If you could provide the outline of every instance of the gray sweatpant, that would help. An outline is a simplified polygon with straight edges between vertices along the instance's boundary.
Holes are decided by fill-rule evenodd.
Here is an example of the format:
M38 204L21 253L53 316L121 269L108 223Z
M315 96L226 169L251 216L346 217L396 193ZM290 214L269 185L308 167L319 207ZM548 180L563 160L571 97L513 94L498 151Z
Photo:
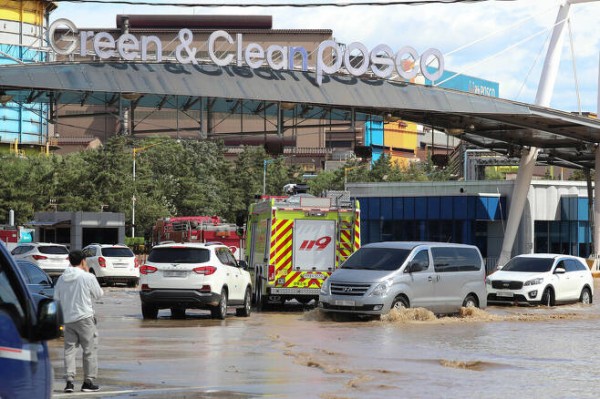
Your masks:
M76 358L78 346L81 346L83 350L83 364L84 380L89 380L93 382L97 376L97 371L98 367L97 362L98 337L97 330L93 316L70 323L64 324L64 355L65 377L66 381L74 381L76 373Z

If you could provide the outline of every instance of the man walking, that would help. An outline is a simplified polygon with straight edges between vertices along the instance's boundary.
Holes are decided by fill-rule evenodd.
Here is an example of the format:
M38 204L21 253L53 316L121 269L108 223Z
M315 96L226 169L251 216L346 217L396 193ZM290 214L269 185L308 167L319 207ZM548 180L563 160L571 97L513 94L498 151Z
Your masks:
M64 322L64 361L66 385L64 392L73 392L76 372L76 356L78 347L81 346L83 351L83 362L84 380L81 390L85 392L99 391L99 387L93 383L97 376L97 336L96 321L92 304L93 300L97 300L103 295L103 291L100 287L95 276L90 273L83 253L79 249L69 252L69 259L71 266L65 270L56 283L54 294L54 299L59 301L63 312Z

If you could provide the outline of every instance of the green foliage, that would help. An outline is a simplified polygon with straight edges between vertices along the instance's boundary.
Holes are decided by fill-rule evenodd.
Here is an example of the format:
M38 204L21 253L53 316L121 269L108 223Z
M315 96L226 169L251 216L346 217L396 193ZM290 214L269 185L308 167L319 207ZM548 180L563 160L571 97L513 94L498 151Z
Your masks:
M18 224L33 220L34 212L51 210L66 211L107 211L124 213L129 232L135 196L135 211L136 233L148 235L157 218L178 215L217 215L229 222L235 222L238 215L246 213L248 208L263 192L264 182L266 195L282 195L284 184L302 182L302 171L296 166L289 166L286 157L271 158L262 147L245 147L234 161L226 160L223 145L211 141L177 140L165 137L138 139L120 136L109 140L103 148L60 156L34 156L23 158L12 155L0 155L0 223L7 223L9 209L14 209ZM324 171L308 181L310 194L319 195L328 190L344 190L345 183L356 182L430 181L447 179L445 170L436 168L431 162L411 162L405 167L399 167L384 156L372 165L354 160L334 171ZM133 174L135 158L135 180Z
M573 181L587 181L587 173L590 173L590 177L593 182L595 178L595 171L588 171L580 169L576 169L569 175L568 180Z
M491 167L487 167L486 169L485 167L485 179L488 180L505 180L506 178L505 173L499 171L495 168Z

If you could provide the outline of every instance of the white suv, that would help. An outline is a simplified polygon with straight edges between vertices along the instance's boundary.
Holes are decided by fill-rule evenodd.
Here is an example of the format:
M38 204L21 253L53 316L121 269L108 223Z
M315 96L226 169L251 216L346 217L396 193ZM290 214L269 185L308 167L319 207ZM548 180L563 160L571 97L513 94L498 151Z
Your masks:
M70 264L68 256L69 252L66 246L60 244L48 243L23 243L16 246L11 252L14 258L18 260L19 259L28 260L42 268L49 276L56 278L61 275L66 268L70 266Z
M159 309L170 308L172 318L184 318L187 308L209 309L213 318L224 319L229 306L236 307L236 315L246 317L251 313L252 286L246 263L242 261L238 262L228 247L222 244L200 243L168 243L153 247L144 265L140 267L140 294L143 319L156 319Z
M578 301L584 304L591 304L593 299L594 281L591 271L584 259L574 256L558 254L523 254L513 258L504 266L487 277L486 281L489 303L525 304L539 304L549 306Z
M139 269L137 259L131 249L125 245L91 244L82 249L86 258L86 262L91 271L97 278L99 283L109 284L120 283L125 283L130 287L134 287L138 284L139 278Z

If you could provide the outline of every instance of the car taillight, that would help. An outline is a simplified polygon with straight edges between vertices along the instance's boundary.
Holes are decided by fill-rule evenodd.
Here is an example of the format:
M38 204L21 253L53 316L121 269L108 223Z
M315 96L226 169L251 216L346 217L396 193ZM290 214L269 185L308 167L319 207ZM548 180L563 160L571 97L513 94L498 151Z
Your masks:
M270 281L274 281L275 279L275 265L271 264L269 264L268 267L268 280Z
M105 258L101 257L99 257L98 260L99 266L102 267L106 267L106 262Z
M143 291L147 291L151 289L150 288L148 284L142 284L141 286L141 290Z
M140 267L140 273L145 275L155 273L158 269L155 267L147 265L144 265Z
M44 260L49 259L45 256L41 255L33 255L32 257L36 260Z
M139 266L139 262L137 258L134 258L134 268L138 268Z
M213 266L200 266L202 267L197 267L193 269L194 272L198 274L206 275L210 275L215 273L217 269Z

